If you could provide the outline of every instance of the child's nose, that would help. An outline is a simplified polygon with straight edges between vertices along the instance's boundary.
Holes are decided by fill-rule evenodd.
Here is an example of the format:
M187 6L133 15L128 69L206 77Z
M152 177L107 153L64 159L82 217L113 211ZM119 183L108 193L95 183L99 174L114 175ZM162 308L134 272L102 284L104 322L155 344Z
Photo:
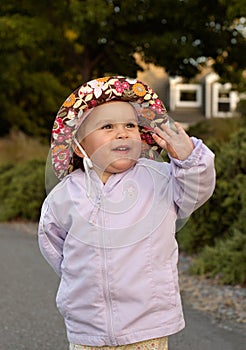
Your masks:
M125 126L121 125L118 125L117 130L117 138L126 138L128 137L127 128L126 130Z

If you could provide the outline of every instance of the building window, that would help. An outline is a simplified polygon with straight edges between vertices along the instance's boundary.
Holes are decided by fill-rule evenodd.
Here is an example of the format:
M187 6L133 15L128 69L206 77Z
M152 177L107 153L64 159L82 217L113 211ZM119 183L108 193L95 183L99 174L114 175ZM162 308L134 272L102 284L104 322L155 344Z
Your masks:
M227 117L232 116L236 108L237 102L237 95L235 92L231 91L231 84L229 83L224 84L224 85L217 82L216 81L213 85L212 96L213 97L212 104L212 115L215 117Z
M219 90L219 94L218 95L219 99L225 99L223 98L228 99L230 98L230 92L228 91L223 91Z
M187 91L183 90L183 92L181 89L180 94L180 101L195 101L196 103L197 99L197 92L196 90L192 91Z
M201 85L197 84L177 84L176 87L176 107L187 107L194 108L201 107L202 103L202 94Z
M230 98L230 91L226 89L222 86L220 86L218 92L218 112L229 112L231 111Z
M230 112L230 102L218 102L218 112Z

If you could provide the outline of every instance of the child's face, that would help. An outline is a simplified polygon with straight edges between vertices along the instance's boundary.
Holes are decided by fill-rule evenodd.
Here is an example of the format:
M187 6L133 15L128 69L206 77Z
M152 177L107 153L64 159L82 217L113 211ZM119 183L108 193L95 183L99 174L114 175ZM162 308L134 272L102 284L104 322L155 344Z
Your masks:
M105 183L111 174L123 172L127 170L135 164L141 153L141 137L138 128L137 120L132 106L127 102L116 101L107 103L96 107L82 125L82 139L81 144L92 161L94 165L95 170L104 183Z

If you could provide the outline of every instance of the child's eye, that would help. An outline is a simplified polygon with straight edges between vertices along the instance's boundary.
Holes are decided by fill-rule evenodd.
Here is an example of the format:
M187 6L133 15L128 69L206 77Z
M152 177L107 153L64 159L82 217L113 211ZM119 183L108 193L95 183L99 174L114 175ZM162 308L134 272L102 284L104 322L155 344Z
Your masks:
M135 128L138 126L136 124L132 123L127 123L126 126L128 128Z
M104 124L106 125L102 126L102 129L112 129L113 127L113 125L111 124Z

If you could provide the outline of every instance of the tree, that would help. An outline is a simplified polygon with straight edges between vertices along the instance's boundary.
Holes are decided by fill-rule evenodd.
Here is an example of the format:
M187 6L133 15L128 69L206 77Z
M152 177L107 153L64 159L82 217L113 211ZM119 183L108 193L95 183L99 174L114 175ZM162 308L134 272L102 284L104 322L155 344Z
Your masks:
M242 71L245 67L245 59L246 45L242 30L245 20L243 13L245 0L238 1L216 0L209 0L205 2L201 0L145 0L115 1L89 0L85 1L71 0L69 5L70 17L74 20L69 23L70 33L72 33L69 48L70 60L81 74L82 80L86 81L90 77L100 75L106 72L113 73L120 73L135 75L138 68L134 58L134 53L138 52L144 61L165 67L166 71L172 75L180 75L190 78L199 72L201 65L205 64L208 58L213 59L215 70L225 79L239 84Z
M146 63L151 62L164 67L169 74L174 75L178 74L191 79L208 58L212 58L217 72L226 79L239 85L241 83L242 71L245 67L245 40L242 29L245 20L243 11L245 0L207 0L204 4L204 0L130 0L126 1L110 0L57 0L53 2L45 0L34 2L27 0L2 0L0 7L0 37L1 41L0 56L1 63L0 70L1 133L5 133L14 125L27 133L45 135L49 129L57 109L69 92L83 82L95 77L107 74L120 74L134 76L139 68L133 55L137 52Z
M174 75L179 75L189 78L193 77L208 60L212 58L214 70L226 81L230 81L239 84L242 76L242 72L245 68L246 54L246 44L242 29L245 23L245 19L242 12L245 11L245 0L240 1L212 0L205 1L201 0L193 0L175 1L170 0L166 1L151 1L146 20L147 25L144 45L140 45L140 51L145 61L153 62L164 67L169 74ZM159 11L165 7L165 10Z
M1 134L6 133L12 126L23 130L27 133L35 135L45 135L51 124L51 119L48 118L49 114L54 115L54 112L68 90L61 83L62 67L59 61L61 56L60 43L60 32L54 30L55 24L52 11L50 13L50 18L44 11L49 5L48 1L42 1L34 4L28 1L1 1L0 34L1 45L0 54L0 91L1 113Z

